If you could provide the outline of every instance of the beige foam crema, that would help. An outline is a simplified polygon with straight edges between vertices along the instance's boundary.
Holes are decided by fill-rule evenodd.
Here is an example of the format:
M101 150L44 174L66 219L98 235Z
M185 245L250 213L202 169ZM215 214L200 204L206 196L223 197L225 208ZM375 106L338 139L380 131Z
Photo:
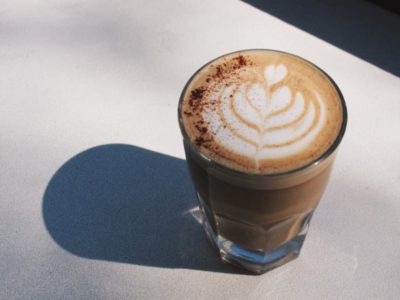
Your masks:
M266 50L252 50L230 54L214 61L202 68L191 80L183 92L181 104L182 119L185 131L193 143L199 147L200 152L223 165L243 172L268 174L284 172L304 166L323 155L337 138L343 121L343 109L340 96L332 82L318 68L298 57L285 53Z

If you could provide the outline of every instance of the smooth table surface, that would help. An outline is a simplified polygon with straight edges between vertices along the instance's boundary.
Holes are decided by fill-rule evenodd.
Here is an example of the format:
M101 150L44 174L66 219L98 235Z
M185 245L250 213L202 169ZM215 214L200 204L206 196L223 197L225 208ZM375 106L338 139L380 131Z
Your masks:
M400 299L400 138L399 17L363 1L330 2L305 1L304 5L287 1L159 1L0 1L0 299ZM216 56L244 48L273 48L295 53L319 65L335 79L347 101L349 116L348 130L342 143L329 186L315 214L301 255L297 260L261 276L242 274L235 268L221 264L206 240L198 221L197 206L186 168L176 113L178 97L186 81L198 67Z

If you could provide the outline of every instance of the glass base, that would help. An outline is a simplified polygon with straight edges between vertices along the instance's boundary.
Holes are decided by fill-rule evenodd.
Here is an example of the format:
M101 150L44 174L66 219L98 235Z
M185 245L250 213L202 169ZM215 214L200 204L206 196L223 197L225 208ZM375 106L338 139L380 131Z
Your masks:
M311 215L304 222L301 230L298 235L278 248L267 252L254 251L242 248L236 245L230 241L216 234L211 225L205 213L204 208L200 204L200 210L202 217L202 224L209 240L212 244L219 252L222 261L241 267L255 274L262 274L295 259L299 256L308 228Z

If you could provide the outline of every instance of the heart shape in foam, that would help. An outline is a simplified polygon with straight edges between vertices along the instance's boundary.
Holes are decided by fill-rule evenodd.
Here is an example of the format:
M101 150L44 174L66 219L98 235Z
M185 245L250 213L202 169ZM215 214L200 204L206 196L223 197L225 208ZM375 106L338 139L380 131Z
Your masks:
M284 78L287 74L287 68L282 64L278 64L280 65L271 65L267 66L264 72L264 77L269 86L279 82L284 79Z

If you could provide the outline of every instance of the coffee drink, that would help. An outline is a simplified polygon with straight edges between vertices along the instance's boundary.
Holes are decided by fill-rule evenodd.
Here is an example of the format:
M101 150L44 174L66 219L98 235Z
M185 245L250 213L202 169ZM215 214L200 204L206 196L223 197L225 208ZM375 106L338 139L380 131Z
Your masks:
M184 127L191 140L198 145L201 152L216 161L230 168L249 173L260 173L265 174L278 173L301 167L321 156L332 144L336 138L341 127L343 114L340 96L330 80L318 69L309 63L294 56L278 52L252 51L252 52L232 54L223 57L202 69L191 82L185 91L182 104Z
M298 255L306 233L308 224L327 183L337 147L344 133L347 115L343 97L331 78L316 66L296 56L283 52L268 50L246 50L223 56L207 64L194 75L184 89L179 106L179 117L189 167L204 216L206 232L220 252L223 259L243 266L252 271L260 273L284 263ZM277 250L281 255L274 254Z

